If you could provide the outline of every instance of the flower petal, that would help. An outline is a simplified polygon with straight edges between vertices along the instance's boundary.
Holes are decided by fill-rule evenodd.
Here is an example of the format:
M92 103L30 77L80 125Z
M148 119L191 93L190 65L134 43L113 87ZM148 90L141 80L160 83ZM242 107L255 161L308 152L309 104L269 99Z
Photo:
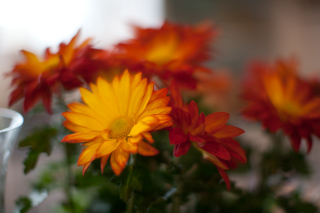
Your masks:
M240 128L229 125L226 125L213 134L215 137L220 138L226 138L230 137L230 138L238 136L244 133L244 130L240 129Z
M147 143L142 141L140 143L139 141L138 148L138 152L140 155L147 156L153 156L158 154L159 152L159 151Z

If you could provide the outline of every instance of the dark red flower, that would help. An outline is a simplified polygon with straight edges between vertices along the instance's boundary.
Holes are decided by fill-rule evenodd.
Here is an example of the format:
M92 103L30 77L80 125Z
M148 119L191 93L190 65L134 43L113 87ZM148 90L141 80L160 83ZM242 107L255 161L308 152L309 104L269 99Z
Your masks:
M174 123L173 127L169 130L169 137L170 143L174 145L174 155L177 157L186 154L192 145L202 152L203 156L217 166L219 172L225 181L228 189L230 189L230 181L225 171L236 167L238 163L245 163L246 159L245 152L233 138L240 135L245 132L242 129L232 126L226 124L229 119L229 114L226 112L218 112L205 116L203 112L199 115L198 105L192 100L187 107L183 103L180 94L177 89L173 88L171 90L172 110L171 115L173 119Z
M282 129L284 133L289 137L293 148L296 152L299 150L302 138L306 139L308 147L308 153L311 149L312 145L312 135L320 136L320 96L315 94L314 85L298 76L296 63L293 61L282 61L278 60L274 65L269 65L261 63L252 64L250 68L250 74L244 85L243 97L248 103L243 112L244 117L254 120L261 121L264 128L268 129L272 132Z

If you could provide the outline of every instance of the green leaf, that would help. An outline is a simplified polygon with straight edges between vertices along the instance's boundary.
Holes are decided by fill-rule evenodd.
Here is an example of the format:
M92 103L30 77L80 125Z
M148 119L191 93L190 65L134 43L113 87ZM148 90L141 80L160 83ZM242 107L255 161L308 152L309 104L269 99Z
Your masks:
M24 213L28 211L28 210L32 208L32 201L27 197L21 197L17 199L16 202L16 209L19 211L17 212Z
M31 170L35 168L38 159L40 154L43 153L47 153L45 154L49 155L51 154L52 148L51 141L56 138L58 132L56 128L49 126L43 126L45 127L35 129L31 134L19 142L19 147L29 147L29 152L27 157L24 162L25 167L24 169L24 173L26 174Z

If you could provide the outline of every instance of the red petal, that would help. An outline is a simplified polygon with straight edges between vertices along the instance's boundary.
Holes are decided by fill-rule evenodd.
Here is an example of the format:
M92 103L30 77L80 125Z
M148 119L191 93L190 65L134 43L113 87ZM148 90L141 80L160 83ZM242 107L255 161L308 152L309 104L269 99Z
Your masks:
M218 167L217 168L219 172L219 173L224 180L226 184L227 188L227 190L230 190L230 181L228 176L226 172L222 169Z
M178 156L185 155L187 153L191 146L191 143L189 142L184 142L186 143L177 144L175 145L173 154L174 154L175 157L180 157Z
M298 152L300 147L301 141L301 137L298 135L290 135L289 138L290 136L290 141L293 148L295 152Z
M171 130L170 128L169 134L169 138L170 144L180 144L186 142L188 139L187 135L179 128L172 128Z
M244 130L240 129L240 128L229 125L226 125L223 127L215 133L214 134L215 137L220 138L230 138L238 136L244 133Z
M226 124L229 119L230 116L229 113L225 112L215 112L217 113L213 113L205 117L205 122L206 128L205 128L207 132L212 133L213 133L220 129Z
M229 153L226 148L221 145L221 144L209 141L202 147L202 149L210 153L219 158L226 160L230 160L231 158L230 154Z

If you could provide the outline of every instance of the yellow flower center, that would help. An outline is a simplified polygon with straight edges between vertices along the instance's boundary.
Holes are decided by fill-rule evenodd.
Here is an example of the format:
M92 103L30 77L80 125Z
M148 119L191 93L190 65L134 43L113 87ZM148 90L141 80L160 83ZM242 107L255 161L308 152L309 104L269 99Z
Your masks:
M130 132L132 127L133 127L133 120L127 117L122 117L115 119L111 124L109 128L109 135L108 135L110 139L115 139L126 138Z
M155 63L159 65L162 65L168 63L168 62L176 59L175 57L175 53L177 49L177 41L175 37L170 35L165 41L164 39L160 42L158 42L153 45L149 51L146 57L147 60Z

